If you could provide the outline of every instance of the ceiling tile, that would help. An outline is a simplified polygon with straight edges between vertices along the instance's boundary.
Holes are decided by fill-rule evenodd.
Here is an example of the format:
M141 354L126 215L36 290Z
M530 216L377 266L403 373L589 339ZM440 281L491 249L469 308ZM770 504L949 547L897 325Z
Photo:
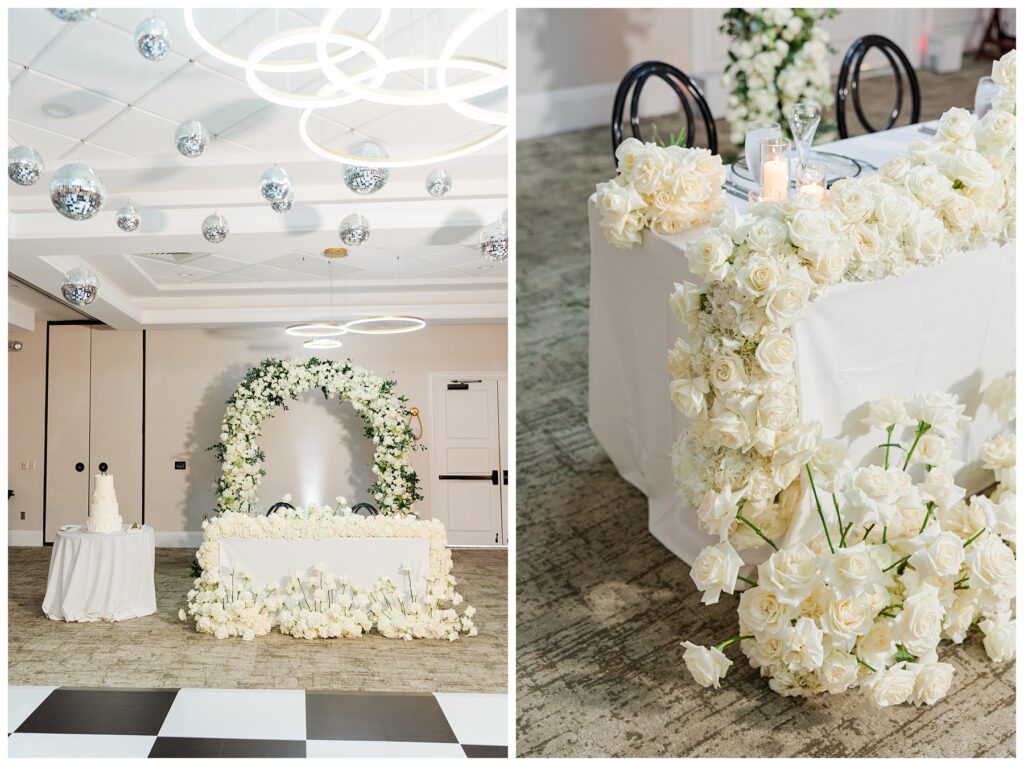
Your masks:
M246 85L199 64L184 67L141 99L137 105L179 123L192 119L199 119L211 133L217 133L263 107L267 102L255 95Z
M76 87L30 71L20 78L10 92L9 101L9 117L78 139L84 138L125 108L119 103L93 92ZM50 103L70 108L74 113L68 117L52 117L43 111L43 106Z
M70 31L69 24L58 19L45 8L10 8L8 12L8 58L20 64L29 64L56 39L65 35Z
M80 142L70 138L24 124L12 122L9 128L9 138L34 149L42 155L47 171L52 172L60 166L59 159L64 153L73 150L80 146ZM13 146L13 142L8 143Z
M186 58L197 57L203 53L202 48L193 41L185 27L183 8L165 9L142 9L104 8L99 11L98 20L102 23L110 24L131 35L130 39L134 41L134 33L139 24L150 15L155 15L167 24L172 52ZM252 15L252 10L226 11L217 9L225 23L231 23L227 15ZM214 25L221 23L218 19ZM221 27L222 32L228 29ZM214 31L219 27L214 26Z
M177 157L173 138L176 125L162 118L151 115L141 110L125 109L121 114L90 137L90 141L102 147L112 147L136 157Z

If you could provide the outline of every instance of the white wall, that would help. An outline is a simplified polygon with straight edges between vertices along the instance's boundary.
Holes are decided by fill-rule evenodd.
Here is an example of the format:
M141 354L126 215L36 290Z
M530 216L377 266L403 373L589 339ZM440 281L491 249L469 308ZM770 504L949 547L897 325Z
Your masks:
M609 124L614 93L621 78L631 66L646 59L670 62L701 82L715 117L724 115L728 95L721 84L721 75L726 64L728 39L718 31L724 9L520 9L517 13L517 138L522 139ZM966 36L966 50L975 49L989 10L985 9L845 9L826 24L836 51L831 65L835 74L845 52L854 39L869 33L886 35L902 47L916 66L920 64L929 33L960 31ZM650 115L662 114L678 109L678 103L667 87L656 83L644 89L643 110Z
M10 543L17 545L40 545L42 540L42 508L44 491L43 470L45 450L44 444L46 338L46 322L37 322L34 332L9 326L8 340L18 340L24 345L20 352L7 352L8 366L8 488L16 493L8 502ZM22 469L22 463L36 467ZM23 520L19 517L23 511L27 517Z

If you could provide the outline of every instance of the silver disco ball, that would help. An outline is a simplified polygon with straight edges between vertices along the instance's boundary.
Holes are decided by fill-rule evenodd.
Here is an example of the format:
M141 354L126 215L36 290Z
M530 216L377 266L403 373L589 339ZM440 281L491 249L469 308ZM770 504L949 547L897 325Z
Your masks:
M141 222L141 218L137 211L129 200L126 206L117 211L115 219L117 227L124 232L133 232L138 229Z
M289 195L282 199L274 201L270 203L271 207L275 212L282 213L288 212L293 207L294 197L290 192Z
M193 119L180 124L175 133L175 142L178 152L186 158L197 158L203 155L209 143L210 135L206 128L197 120Z
M388 168L344 165L343 170L344 181L347 187L354 192L361 195L367 195L377 192L385 186L389 179L390 174ZM388 153L378 144L371 141L366 141L352 148L352 154L362 157L371 158L388 158Z
M483 229L479 235L479 245L480 251L489 261L502 262L507 260L509 248L507 223L501 221L496 221Z
M212 243L218 243L223 241L228 235L230 230L228 222L226 218L218 213L214 213L205 218L202 225L202 233L205 239Z
M370 235L370 223L365 217L359 214L350 214L341 221L338 232L341 242L349 247L355 247L361 245L369 239Z
M69 270L61 284L61 291L66 301L74 306L84 306L92 303L98 292L99 282L95 274L84 268L78 267Z
M276 165L264 171L259 182L259 192L265 200L272 203L282 201L292 194L292 179L285 169Z
M72 163L62 167L54 174L50 187L50 197L54 206L62 215L73 220L86 220L96 215L102 208L106 200L106 190L102 181L92 168L82 163Z
M451 175L445 170L439 169L430 173L426 179L426 189L431 196L438 198L444 197L451 189L453 183Z
M159 61L165 58L171 47L171 43L167 26L165 22L154 15L140 22L135 31L135 43L138 50L143 57L151 61Z
M96 8L88 8L84 9L78 8L50 8L49 10L54 16L63 21L68 22L79 22L89 18L93 18L96 12Z
M40 154L30 147L19 145L9 150L8 157L8 174L10 179L19 185L26 186L34 184L45 170L43 159Z

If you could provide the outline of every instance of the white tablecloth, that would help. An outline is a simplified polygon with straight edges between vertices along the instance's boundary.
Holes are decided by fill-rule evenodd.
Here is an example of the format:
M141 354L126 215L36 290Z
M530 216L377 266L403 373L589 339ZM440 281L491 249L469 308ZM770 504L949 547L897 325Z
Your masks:
M400 587L407 583L406 574L400 571L403 564L410 564L413 587L421 586L420 578L429 576L429 541L425 538L340 538L287 540L281 539L252 539L227 537L220 540L220 564L223 575L228 575L233 567L251 573L255 586L260 587L275 583L282 587L296 570L308 575L310 568L319 563L325 564L325 573L339 577L346 576L351 584L361 588L371 588L381 577L388 576Z
M848 438L854 460L859 464L878 440L846 415L856 407L885 394L909 395L945 389L957 393L974 416L981 387L1014 369L1014 242L1004 246L954 255L938 266L912 269L902 276L869 283L841 283L820 301L809 305L806 317L793 329L798 352L800 403L803 421L821 423L823 436ZM701 234L699 230L668 238L647 232L643 244L629 251L614 250L603 237L592 198L590 202L591 270L589 388L590 427L622 476L648 496L649 530L676 555L691 564L701 548L716 541L699 531L694 510L683 505L674 489L671 447L689 421L670 403L667 351L686 328L673 316L667 300L675 282L702 281L689 273L683 247ZM879 164L903 150L919 134L917 125L831 144L825 150ZM977 456L979 444L998 429L994 418L984 413L973 423L957 457ZM978 491L991 481L991 472L963 469L957 477L960 485ZM810 528L799 520L792 525L786 541L803 538ZM747 203L727 194L727 203L745 209ZM819 523L813 514L804 514L804 518Z
M156 613L154 570L155 533L152 527L144 526L138 531L128 532L126 524L121 532L106 534L91 534L83 530L58 531L52 553L43 611L50 619L83 622L100 621L119 621Z

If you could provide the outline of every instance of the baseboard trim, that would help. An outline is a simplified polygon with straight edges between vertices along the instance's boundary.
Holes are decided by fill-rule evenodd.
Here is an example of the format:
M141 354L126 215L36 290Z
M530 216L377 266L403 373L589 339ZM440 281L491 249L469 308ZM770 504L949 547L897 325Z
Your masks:
M13 547L42 547L43 543L43 530L8 530L8 546Z

